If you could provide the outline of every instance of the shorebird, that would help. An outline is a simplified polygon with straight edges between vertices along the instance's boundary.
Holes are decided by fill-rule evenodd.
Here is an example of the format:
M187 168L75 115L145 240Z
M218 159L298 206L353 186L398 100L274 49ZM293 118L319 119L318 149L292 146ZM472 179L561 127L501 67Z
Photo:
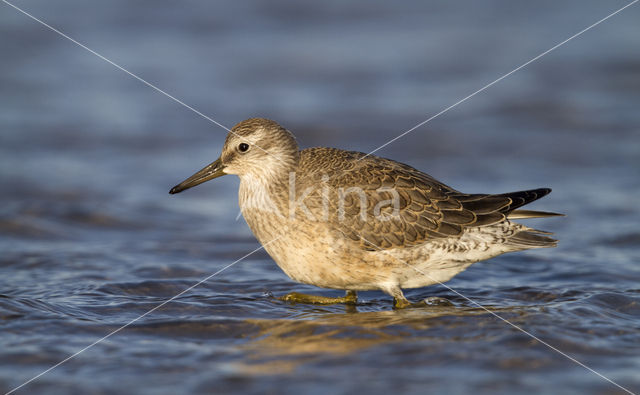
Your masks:
M500 194L471 194L459 192L417 169L393 160L357 152L321 147L300 150L293 134L272 120L252 117L235 125L227 136L219 158L170 190L174 194L226 174L234 174L240 177L239 205L245 219L255 236L281 269L295 281L326 288L346 290L345 298L332 298L292 292L281 298L286 301L324 304L337 303L356 304L358 291L381 290L393 297L394 309L412 306L403 294L402 288L416 288L446 282L472 264L505 253L535 248L554 247L557 242L546 233L512 221L518 219L556 216L561 214L519 208L550 193L551 189L543 188Z

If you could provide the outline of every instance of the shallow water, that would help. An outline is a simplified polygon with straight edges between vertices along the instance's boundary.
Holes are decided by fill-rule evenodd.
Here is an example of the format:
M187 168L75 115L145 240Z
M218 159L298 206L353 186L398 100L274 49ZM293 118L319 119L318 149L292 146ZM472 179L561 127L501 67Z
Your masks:
M242 219L237 220L237 179L226 177L173 197L168 188L217 157L226 132L7 6L0 3L0 99L0 337L0 391L8 391L260 247ZM18 1L17 5L227 126L250 116L268 116L295 132L302 147L328 145L368 152L625 4L621 2L519 2L363 3L215 2L168 3L111 1L107 3ZM565 212L568 217L531 221L534 226L557 233L559 248L506 255L474 265L446 285L633 392L640 392L640 133L640 32L637 26L640 6L635 5L377 153L410 164L465 192L500 192L546 186L555 191L532 208ZM623 393L618 388L441 285L406 292L411 300L437 295L451 300L455 306L392 311L390 298L379 292L362 292L357 307L290 305L273 298L292 290L327 295L342 293L292 283L263 251L258 251L22 388L18 393L350 393L429 392L466 393Z

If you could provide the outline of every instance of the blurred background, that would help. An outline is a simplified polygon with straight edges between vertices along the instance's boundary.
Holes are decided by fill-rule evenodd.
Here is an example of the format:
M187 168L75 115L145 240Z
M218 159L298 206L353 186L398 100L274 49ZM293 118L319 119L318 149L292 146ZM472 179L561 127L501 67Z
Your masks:
M0 4L0 391L6 392L258 247L237 208L237 177L225 177L172 197L167 190L218 156L226 131L8 6ZM295 133L302 148L320 145L368 152L628 3L616 1L382 1L269 2L14 0L14 4L226 126L256 115L273 119ZM567 217L530 221L530 225L557 233L559 248L506 255L476 265L446 284L634 392L640 391L640 101L640 4L624 11L376 153L405 162L462 191L491 193L550 186L554 192L531 208L567 213ZM456 307L392 311L390 298L379 292L363 292L358 307L288 305L272 298L292 290L327 295L342 293L292 283L261 250L21 389L18 393L347 393L432 392L463 393L624 393L620 389L440 286L407 291L409 299L438 296L450 299Z

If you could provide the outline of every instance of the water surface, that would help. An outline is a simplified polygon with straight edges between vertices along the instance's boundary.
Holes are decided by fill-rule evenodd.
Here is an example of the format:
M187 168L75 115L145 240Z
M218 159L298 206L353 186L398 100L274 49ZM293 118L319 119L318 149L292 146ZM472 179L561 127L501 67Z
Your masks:
M228 176L174 197L167 189L217 157L227 132L3 4L0 8L0 103L0 391L13 388L259 247L237 210L237 179ZM301 146L327 145L368 152L625 4L619 1L522 2L518 1L407 3L333 1L303 5L296 2L97 2L24 0L16 4L228 127L249 116L273 117L295 133ZM547 186L555 191L534 207L567 213L567 218L530 221L531 225L557 233L559 248L506 255L476 264L446 285L634 392L640 392L640 144L640 36L637 25L640 9L635 5L377 153L416 166L463 192L501 192ZM290 305L273 298L292 290L327 295L342 293L292 283L263 251L257 252L24 387L19 393L372 393L623 393L618 388L441 285L406 292L413 301L433 295L450 299L455 306L393 311L390 298L379 292L363 292L355 307Z

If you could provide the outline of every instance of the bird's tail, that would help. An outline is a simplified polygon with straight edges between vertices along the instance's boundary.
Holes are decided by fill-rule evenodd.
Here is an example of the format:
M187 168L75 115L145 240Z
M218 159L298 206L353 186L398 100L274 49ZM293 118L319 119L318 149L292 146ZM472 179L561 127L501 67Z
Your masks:
M557 240L547 236L553 233L527 227L523 227L523 229L509 238L509 244L519 248L527 249L530 248L548 248L557 246ZM508 212L507 217L510 220L519 219L540 218L560 216L565 215L552 212L516 209ZM551 189L539 189L541 190L519 192L514 194L507 194L512 196L522 194L523 201L517 207L526 204L543 196L549 193Z
M522 249L537 248L548 248L557 246L557 240L547 236L552 234L552 233L530 228L525 228L527 229L516 233L508 239L508 244Z
M535 189L491 195L476 194L472 195L453 195L462 202L463 207L474 212L478 220L475 225L481 227L487 227L498 226L506 220L510 225L510 229L514 232L506 241L513 251L535 248L545 248L557 246L557 240L547 236L551 233L531 228L512 221L518 219L539 218L559 216L564 215L553 212L526 210L521 207L545 196L551 192L551 188L539 188Z

